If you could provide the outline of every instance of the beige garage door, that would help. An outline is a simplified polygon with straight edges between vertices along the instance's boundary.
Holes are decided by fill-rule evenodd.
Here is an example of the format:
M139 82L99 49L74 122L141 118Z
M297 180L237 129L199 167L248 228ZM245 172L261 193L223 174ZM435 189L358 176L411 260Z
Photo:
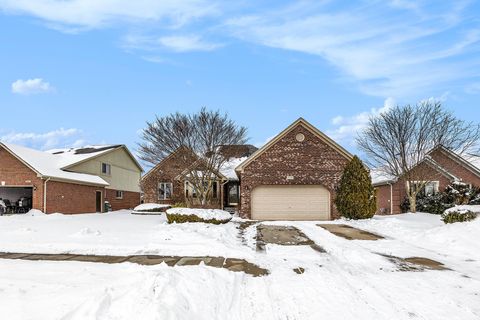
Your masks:
M310 185L287 185L285 186L260 186L253 189L251 203L252 219L263 220L330 220L330 194L328 190L322 186Z

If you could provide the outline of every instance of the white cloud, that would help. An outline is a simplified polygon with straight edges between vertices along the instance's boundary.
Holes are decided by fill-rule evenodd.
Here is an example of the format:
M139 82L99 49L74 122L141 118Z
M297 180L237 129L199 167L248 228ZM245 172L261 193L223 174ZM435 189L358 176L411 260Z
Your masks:
M465 92L469 93L470 94L480 94L480 82L476 82L478 83L473 83L469 85L465 88Z
M55 89L49 83L40 78L36 78L30 79L25 80L19 79L12 83L11 87L12 93L26 95L36 94L43 93L51 92Z
M74 128L65 129L60 127L59 129L43 133L25 132L11 132L0 137L1 141L22 145L42 150L46 150L58 147L65 147L86 145L86 141L82 137L83 134L81 130Z
M479 51L480 33L478 25L463 26L466 4L445 2L440 5L430 3L431 7L423 8L420 2L401 0L388 3L374 2L369 5L350 4L345 8L335 10L328 4L322 5L308 0L298 5L264 14L248 15L228 20L226 24L234 36L240 39L270 47L296 51L319 56L333 65L341 72L343 80L355 82L362 92L371 95L384 97L391 96L407 98L415 97L421 92L438 90L440 86L446 86L453 81L470 78L480 75L480 54L471 54Z
M333 118L331 122L335 127L335 129L329 131L328 133L333 139L344 142L349 143L353 146L354 139L360 131L364 129L368 123L370 117L375 116L387 111L396 105L395 99L391 98L387 98L384 103L384 106L379 108L373 108L368 111L361 112L357 114L352 116L346 117L340 115Z
M222 44L206 41L199 35L192 34L186 35L175 35L158 37L134 34L129 34L123 38L122 45L125 49L130 50L132 49L150 52L162 50L177 52L209 51L214 50L222 46ZM157 57L146 56L148 57L143 59L151 62L162 63L166 62L164 58L156 59Z
M87 29L99 28L112 25L121 22L132 24L147 22L163 22L172 27L178 27L198 18L216 14L218 10L215 2L204 0L161 0L138 0L134 1L128 0L71 0L67 1L49 0L0 0L0 8L7 12L33 15L48 22L50 26L60 30L70 32L77 27Z
M166 48L176 52L199 51L211 51L221 46L220 44L213 43L202 40L200 36L194 35L189 35L187 36L171 36L159 37L158 41L160 45Z

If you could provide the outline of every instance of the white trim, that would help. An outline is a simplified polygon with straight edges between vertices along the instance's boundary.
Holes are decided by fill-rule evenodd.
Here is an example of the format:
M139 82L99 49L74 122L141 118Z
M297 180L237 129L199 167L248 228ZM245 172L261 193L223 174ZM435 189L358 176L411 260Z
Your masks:
M47 182L50 181L51 178L49 176L44 182L43 195L43 199L44 213L47 214ZM32 200L32 207L33 205L33 198Z

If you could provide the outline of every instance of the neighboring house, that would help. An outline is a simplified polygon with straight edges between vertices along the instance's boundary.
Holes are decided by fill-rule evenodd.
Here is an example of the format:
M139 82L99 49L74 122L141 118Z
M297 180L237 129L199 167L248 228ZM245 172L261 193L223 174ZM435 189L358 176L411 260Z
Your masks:
M461 156L443 147L438 147L429 152L423 161L412 170L421 170L425 181L429 181L423 192L427 194L434 194L445 189L450 184L454 182L461 182L477 186L480 186L480 156L471 155ZM398 179L392 177L380 170L372 170L372 180L373 184L376 189L377 205L377 214L398 214L402 212L401 205L407 194L407 187L414 187L402 178Z
M181 147L161 161L148 172L142 179L141 185L144 193L144 203L151 203L171 204L180 203L186 203L189 196L194 199L195 191L193 187L188 181L188 176L192 169L199 168L196 170L200 170L201 162L197 156L189 149L185 147ZM235 167L245 160L254 152L258 149L251 145L230 145L228 146L220 146L222 154L228 159L214 177L212 207L226 209L234 212L239 202L239 182L238 177L235 172Z
M231 158L218 174L217 178L218 207L238 210L242 217L263 220L330 220L339 216L334 204L335 190L346 165L352 158L351 154L323 133L303 119L300 118L258 150L251 146L223 146L226 153L228 149L233 153ZM164 159L142 178L142 184L145 202L172 203L184 201L188 188L187 179L181 175L185 170L188 156L194 157L188 150L181 148Z
M142 168L127 148L123 145L93 146L78 148L52 150L48 152L40 151L7 143L0 143L0 198L9 202L14 210L29 208L37 209L47 213L60 212L65 214L95 212L104 212L104 201L108 200L111 204L113 210L132 208L140 203L140 181Z

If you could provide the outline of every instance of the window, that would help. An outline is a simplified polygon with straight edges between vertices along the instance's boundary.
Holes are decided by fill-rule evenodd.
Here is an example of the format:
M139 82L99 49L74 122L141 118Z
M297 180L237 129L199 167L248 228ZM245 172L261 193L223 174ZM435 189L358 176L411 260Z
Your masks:
M117 190L116 193L116 199L123 199L124 193L123 191Z
M185 196L188 198L190 196L193 198L197 198L197 192L196 188L192 184L187 181L185 183ZM211 198L216 199L218 198L218 182L212 182L212 186L211 195L210 193ZM206 191L208 187L208 181L203 181L204 189Z
M106 163L102 163L101 171L102 169L102 174L109 175L111 175L111 165Z
M218 197L218 182L213 182L212 189L212 197L213 199L217 199Z
M172 183L164 182L158 184L158 199L161 200L167 200L171 199L172 195L172 192L173 188Z
M439 181L430 181L425 184L423 188L418 194L421 196L429 196L437 194L439 190ZM415 190L421 187L421 185L425 183L425 182L418 181L414 181L414 182L409 184L412 189L412 186Z
M196 198L197 196L196 188L191 184L187 181L185 183L185 196L188 198L190 195L192 198Z

